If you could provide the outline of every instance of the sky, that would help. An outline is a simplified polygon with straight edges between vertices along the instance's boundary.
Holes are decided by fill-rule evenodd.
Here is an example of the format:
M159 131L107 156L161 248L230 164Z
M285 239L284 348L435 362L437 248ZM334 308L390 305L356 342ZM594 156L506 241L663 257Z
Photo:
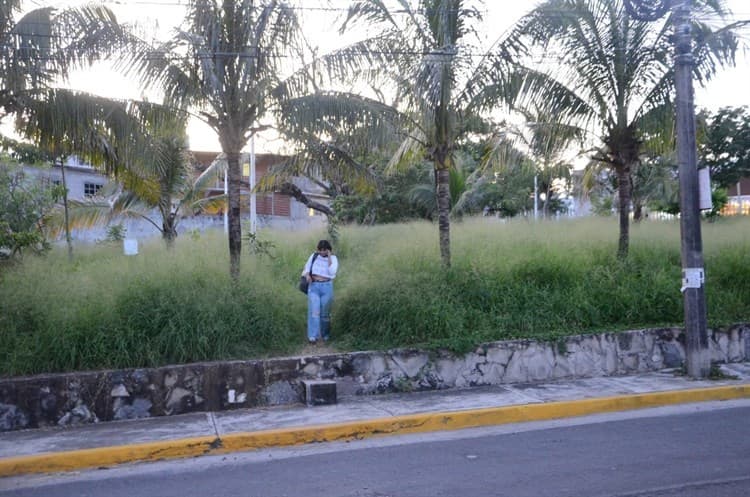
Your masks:
M122 22L136 22L157 37L163 37L183 19L187 0L99 0L111 8ZM713 79L705 89L696 85L695 100L696 107L714 110L724 106L750 105L750 54L739 53L736 67L724 70ZM309 40L320 47L322 53L348 42L340 37L334 24L337 12L328 10L315 10L316 7L331 7L344 10L348 4L348 0L305 0L304 5L306 9L302 17L303 27ZM112 98L142 98L143 94L136 84L105 66L99 65L95 69L77 72L73 75L68 85L72 88ZM537 3L532 0L486 0L484 6L484 25L486 30L483 34L489 42L494 41L519 18ZM192 150L219 151L220 147L213 131L197 119L192 119L188 129ZM283 142L267 132L257 138L255 146L257 152L279 152L283 147ZM728 4L736 19L750 19L750 0L727 0ZM90 3L90 0L28 0L28 5L33 7L48 6L60 7ZM746 33L745 42L750 42L750 33Z

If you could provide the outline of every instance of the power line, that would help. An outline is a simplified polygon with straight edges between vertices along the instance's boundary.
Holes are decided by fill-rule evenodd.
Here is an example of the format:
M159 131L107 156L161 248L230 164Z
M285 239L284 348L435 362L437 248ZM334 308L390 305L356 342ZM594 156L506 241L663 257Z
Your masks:
M66 38L62 35L31 32L25 32L16 30L5 34L7 36L12 36L18 38L24 37L25 38ZM740 23L746 23L750 28L750 13L747 13L747 18L729 20L729 24ZM34 24L47 27L51 24L39 21L38 21L36 22L25 22L24 25L34 25Z
M130 5L147 5L167 7L179 7L185 9L189 7L188 1L174 0L99 0L99 3L105 5L115 5L124 7ZM277 9L300 11L339 12L349 12L349 7L316 7L304 6L278 5ZM388 10L388 14L424 14L428 11L424 9L405 9L396 9ZM460 12L465 12L469 9L450 9L442 8L439 10L453 13ZM750 15L750 12L744 12L733 11L727 12L733 16L744 15ZM550 9L546 12L555 12L568 13L570 10L562 9ZM709 13L710 16L720 18L722 15L715 13ZM485 8L482 13L486 15L489 11ZM262 10L261 6L254 9L257 10ZM698 13L693 12L693 17Z
M264 58L286 59L299 58L297 55L276 53L222 52L196 53L192 55L175 55L168 52L155 51L145 55L146 60L186 61L231 58L249 59ZM340 56L370 56L374 55L393 56L419 56L424 57L454 55L460 58L476 58L491 57L498 54L494 52L459 52L455 54L447 54L441 51L420 51L398 50L389 51L381 50L371 51L348 51ZM541 62L545 60L553 60L560 61L571 55L567 52L556 51L552 52L548 51L544 53L525 55L530 59L536 62ZM38 55L27 57L23 60L46 61L52 61L57 59L51 55ZM136 52L118 52L124 55L140 55ZM35 49L39 52L53 52L53 49ZM628 51L624 47L613 51ZM257 49L256 52L262 52L264 49ZM67 50L61 50L57 52L64 52Z
M169 7L189 8L188 2L183 2L179 0L129 0L125 1L121 0L99 0L99 4L108 5L126 6L131 5L147 5ZM275 8L286 10L305 11L336 12L349 12L349 7L316 7L285 5L279 5ZM410 14L417 13L422 14L427 11L424 9L393 9L388 11L391 14ZM440 8L441 11L456 13L457 12L464 12L469 9L454 9ZM256 7L255 10L262 10L262 7Z

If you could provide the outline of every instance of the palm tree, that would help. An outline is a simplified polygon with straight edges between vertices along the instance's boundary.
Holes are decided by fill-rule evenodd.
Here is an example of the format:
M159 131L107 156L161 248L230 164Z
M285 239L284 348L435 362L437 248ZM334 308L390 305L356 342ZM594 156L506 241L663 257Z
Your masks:
M142 219L153 225L161 234L168 248L172 248L177 237L177 227L186 209L198 209L209 200L200 197L206 186L215 180L213 171L207 171L198 178L194 177L186 130L186 115L178 114L150 123L140 155L132 160L121 177L122 183L121 191L110 204L82 203L78 205L77 220L89 226L120 217ZM151 218L150 211L157 209L160 218L158 222ZM212 198L214 203L225 199Z
M109 110L121 104L78 93L53 88L59 78L66 79L72 69L83 66L110 55L121 45L126 36L125 32L109 9L95 5L59 10L51 7L34 9L20 16L23 3L19 0L0 0L0 43L3 47L0 58L0 120L10 115L16 115L18 125L27 137L44 142L42 146L57 159L72 153L87 156L93 161L113 159L113 149L101 133L101 117L113 123L113 117ZM66 228L69 256L72 252L70 233ZM64 187L63 199L67 218L67 191Z
M421 0L417 6L401 0L396 8L390 8L381 0L360 0L351 3L342 31L362 22L376 30L376 35L352 47L367 55L361 65L354 62L354 67L364 70L366 76L388 76L397 96L395 106L403 115L402 140L389 165L394 168L417 164L424 160L431 162L434 172L441 259L444 267L449 267L451 262L450 241L450 172L454 167L454 155L458 142L472 130L472 90L476 76L485 70L483 64L491 61L487 58L478 65L472 60L473 53L472 36L477 34L471 23L481 20L480 11L467 0ZM381 57L376 71L367 69L375 57Z
M417 183L410 188L407 193L407 197L410 203L420 211L426 213L430 220L436 212L437 205L434 175L434 169L425 170L420 166L426 181ZM464 203L460 203L464 194L468 192L468 182L471 175L461 163L458 159L449 171L450 215L455 217L464 214L465 208L467 207ZM426 164L428 167L432 164Z
M70 231L69 206L64 164L66 156L77 155L86 158L91 164L102 168L108 173L117 175L133 160L132 156L143 149L144 133L143 120L152 115L151 119L161 115L160 109L145 103L118 101L63 89L49 89L35 92L36 98L24 100L24 110L17 114L16 128L27 138L31 139L61 165L63 195L64 225L69 257L72 257L72 242Z
M241 174L240 153L254 134L265 127L258 122L278 103L279 95L275 91L299 41L300 32L295 10L280 0L194 0L189 2L188 11L183 28L175 31L172 38L159 46L153 47L143 42L138 45L135 58L121 59L120 66L127 73L136 73L145 87L158 87L164 92L167 102L175 108L197 110L197 114L216 132L228 164L228 199L230 274L235 281L239 278L241 249L240 198Z
M122 218L143 220L153 225L161 234L169 250L173 247L179 222L187 209L200 209L209 204L225 203L224 197L203 198L202 194L206 187L215 180L215 169L206 170L198 179L194 177L187 139L185 116L176 115L150 124L147 135L141 143L140 152L120 175L121 184L112 192L101 192L102 198L73 202L70 215L71 224L79 228L97 226ZM160 219L151 218L154 208L158 211Z
M601 142L593 159L609 166L615 172L619 199L619 229L618 256L627 257L629 242L629 216L631 201L631 175L640 159L642 141L641 130L648 120L668 121L672 116L674 86L670 18L651 23L630 18L621 0L546 0L519 21L509 36L496 50L501 57L510 49L522 55L513 74L487 73L485 80L502 80L507 93L514 93L516 105L522 108L538 109L563 121L580 127ZM694 76L703 84L721 67L732 63L738 44L734 30L738 23L715 27L713 21L724 18L727 13L724 0L701 0L695 2L694 19L696 38ZM541 63L535 62L540 53L544 54Z

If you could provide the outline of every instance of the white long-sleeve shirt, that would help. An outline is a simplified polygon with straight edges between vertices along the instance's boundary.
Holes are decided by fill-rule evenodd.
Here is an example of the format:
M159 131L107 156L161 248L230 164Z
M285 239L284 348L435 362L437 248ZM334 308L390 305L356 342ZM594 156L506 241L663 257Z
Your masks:
M313 275L323 277L321 278L335 279L338 268L338 260L336 256L332 255L325 257L319 255L315 258L315 262L312 268L310 267L313 259L314 253L308 259L303 270L302 275L309 273Z

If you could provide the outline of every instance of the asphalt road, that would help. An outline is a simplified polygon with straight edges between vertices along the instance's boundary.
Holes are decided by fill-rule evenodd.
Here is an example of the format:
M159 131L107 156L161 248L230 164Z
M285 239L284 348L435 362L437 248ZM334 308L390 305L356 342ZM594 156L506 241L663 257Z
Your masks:
M26 497L99 496L107 497L160 496L170 497L225 496L262 497L436 497L440 496L579 497L744 497L750 495L750 407L747 401L714 408L682 406L659 411L599 416L564 422L551 422L368 441L310 446L133 466L63 475L0 479L0 496Z

